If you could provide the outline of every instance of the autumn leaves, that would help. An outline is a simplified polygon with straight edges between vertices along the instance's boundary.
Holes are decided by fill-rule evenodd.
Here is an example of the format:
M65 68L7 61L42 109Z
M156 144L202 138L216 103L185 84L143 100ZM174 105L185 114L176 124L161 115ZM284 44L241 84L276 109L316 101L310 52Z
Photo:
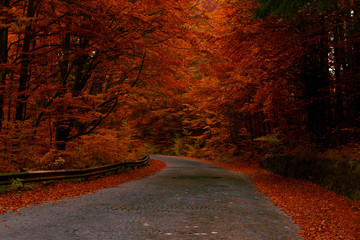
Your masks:
M89 1L28 0L26 1L1 1L1 35L0 39L1 47L0 118L2 138L1 142L3 167L15 165L10 169L35 165L36 160L50 151L74 150L74 141L86 135L95 134L92 139L97 140L96 134L108 133L104 130L100 133L97 129L112 127L122 133L117 135L118 143L130 151L141 146L144 142L128 126L137 121L136 112L142 104L156 92L162 92L157 88L182 77L184 69L181 59L185 51L192 48L191 37L185 36L188 30L190 1ZM121 137L126 130L132 140L127 143L122 142Z
M299 7L292 22L273 14L264 19L254 19L254 13L259 6L275 4L270 1L142 1L121 1L101 0L69 1L47 0L3 1L1 2L0 55L1 60L0 95L1 146L5 167L13 164L15 168L36 161L27 155L42 156L54 151L76 151L78 156L83 156L83 140L94 142L88 146L101 145L96 139L102 139L120 147L122 153L128 148L122 139L129 139L129 152L135 151L147 142L169 149L175 142L180 143L193 155L229 155L238 154L247 142L267 134L281 131L294 140L298 136L315 141L328 139L329 134L339 130L337 123L349 129L355 129L356 124L358 96L355 90L358 82L356 72L359 66L357 59L358 43L356 4L338 3L340 7L336 9L329 5L325 8L317 3ZM338 12L345 13L333 21L329 18Z

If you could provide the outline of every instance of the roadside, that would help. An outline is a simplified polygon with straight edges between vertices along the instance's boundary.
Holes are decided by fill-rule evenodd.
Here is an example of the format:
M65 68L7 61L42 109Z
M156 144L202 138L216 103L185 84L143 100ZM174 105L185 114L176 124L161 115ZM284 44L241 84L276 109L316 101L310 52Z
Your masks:
M222 163L209 161L202 159L194 159L204 161L220 167L223 167L229 170L242 173L251 177L252 182L259 191L270 199L274 205L278 206L286 213L292 216L292 220L301 227L300 233L306 240L333 240L337 239L356 240L360 239L360 201L352 201L342 196L323 188L316 184L305 181L282 177L271 172L263 169L258 165L254 163L240 162Z
M252 182L261 193L270 198L274 205L279 206L283 211L292 216L293 221L302 228L300 234L306 239L338 239L355 240L360 239L360 202L350 200L310 182L281 177L266 170L262 169L257 165L244 162L221 163L208 161L200 159L194 159L211 163L217 166L225 168L235 172L240 172L251 177ZM19 211L23 207L40 203L45 202L57 201L69 197L73 197L82 194L88 194L101 189L113 186L129 181L145 177L159 171L165 167L165 163L153 159L150 165L133 171L112 176L109 176L82 182L66 181L56 181L49 183L36 184L31 188L24 190L7 192L0 195L0 214L4 214L7 211Z
M116 175L103 177L87 181L77 182L72 180L64 181L54 181L46 183L38 183L25 185L25 188L21 188L8 192L0 194L0 214L3 214L7 211L15 211L19 212L21 208L31 205L39 204L45 202L57 201L65 198L77 196L84 194L88 194L101 189L114 186L133 180L139 179L155 173L164 168L166 164L160 161L155 160L151 160L148 166L133 170L129 172L124 172Z
M155 175L109 188L76 198L67 198L54 204L44 204L40 206L32 206L22 209L19 214L10 212L0 217L4 221L0 224L1 240L26 239L86 239L90 240L105 239L116 239L137 240L141 239L188 240L217 240L221 239L236 240L289 240L302 239L298 233L299 229L282 211L261 194L256 193L256 189L252 186L244 175L231 172L223 168L216 167L208 163L174 157L150 156L154 159L165 162L167 167Z

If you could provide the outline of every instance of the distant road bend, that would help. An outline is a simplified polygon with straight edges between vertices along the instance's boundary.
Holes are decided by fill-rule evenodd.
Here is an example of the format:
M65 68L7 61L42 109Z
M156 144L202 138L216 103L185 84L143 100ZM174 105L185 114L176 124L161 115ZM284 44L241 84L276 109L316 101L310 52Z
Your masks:
M166 239L180 239L203 240L207 239L262 240L291 240L302 239L297 233L299 229L285 215L280 209L272 205L268 199L260 194L255 193L255 189L244 176L203 162L172 157L156 156L150 156L154 159L164 161L168 166L159 173L150 177L126 183L115 187L102 190L90 195L84 195L79 198L69 198L54 205L48 204L22 209L20 215L13 213L8 213L4 216L0 216L0 239L4 240L31 239L51 240L100 239L140 240L151 239L159 240Z

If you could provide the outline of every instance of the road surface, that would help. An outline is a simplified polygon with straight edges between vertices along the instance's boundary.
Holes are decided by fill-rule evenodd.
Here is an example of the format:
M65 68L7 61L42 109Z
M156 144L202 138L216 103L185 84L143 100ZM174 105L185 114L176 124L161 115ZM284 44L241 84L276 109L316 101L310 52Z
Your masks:
M143 179L130 182L115 187L102 190L90 195L84 195L79 198L68 198L61 202L39 206L33 206L21 210L21 215L14 213L8 213L0 218L0 240L15 240L20 239L33 240L68 240L78 239L84 240L91 239L95 240L116 239L124 240L167 239L189 239L194 240L217 239L254 240L287 239L292 240L301 239L297 233L298 229L280 209L272 205L267 198L255 192L256 190L244 176L206 163L192 160L159 156L151 157L163 161L168 165L164 170L157 174Z

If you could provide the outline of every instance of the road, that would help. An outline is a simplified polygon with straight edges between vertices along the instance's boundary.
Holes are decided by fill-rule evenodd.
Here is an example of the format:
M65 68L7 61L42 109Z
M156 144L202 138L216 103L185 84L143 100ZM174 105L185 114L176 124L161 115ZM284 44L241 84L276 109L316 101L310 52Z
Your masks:
M178 158L158 156L151 157L163 161L168 165L163 171L155 175L96 192L90 195L84 195L79 198L68 198L60 202L22 209L21 214L9 213L0 217L0 239L4 240L31 239L40 240L106 239L134 240L157 239L189 239L193 240L218 239L252 240L283 239L295 240L301 238L297 233L298 229L286 215L278 208L272 205L268 199L260 194L255 189L244 176L203 162Z

